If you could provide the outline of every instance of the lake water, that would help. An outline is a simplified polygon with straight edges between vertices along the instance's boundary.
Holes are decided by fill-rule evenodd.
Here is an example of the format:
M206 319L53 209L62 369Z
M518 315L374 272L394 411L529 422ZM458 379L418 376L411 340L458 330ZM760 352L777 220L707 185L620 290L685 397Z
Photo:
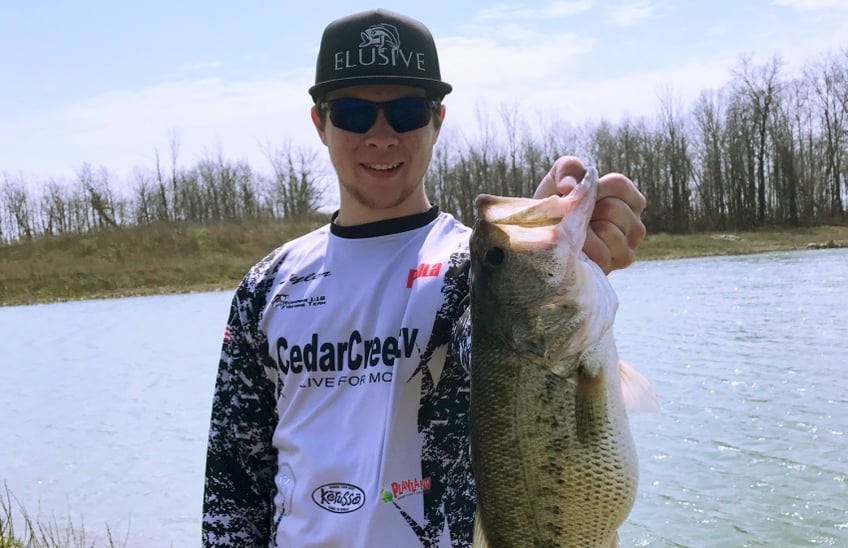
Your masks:
M848 249L640 263L611 277L621 302L615 329L621 355L653 382L662 404L661 413L630 416L641 462L640 494L621 535L622 546L848 546ZM97 534L109 528L130 547L198 546L206 435L219 346L231 294L204 294L137 298L0 308L0 478L34 517L83 520L85 530Z

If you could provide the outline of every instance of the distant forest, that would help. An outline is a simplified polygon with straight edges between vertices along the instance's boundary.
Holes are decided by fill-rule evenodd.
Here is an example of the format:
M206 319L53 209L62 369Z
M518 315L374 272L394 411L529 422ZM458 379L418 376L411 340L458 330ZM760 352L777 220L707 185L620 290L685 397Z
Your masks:
M661 98L656 116L574 124L551 118L530 125L515 106L502 105L493 116L497 125L487 126L474 141L445 135L436 148L427 179L428 196L436 203L465 222L473 223L473 198L481 192L529 197L558 155L576 153L603 172L620 171L634 180L648 199L643 219L650 232L676 233L846 223L848 191L848 48L807 62L798 78L786 78L779 57L760 65L741 56L722 89L705 91L688 108L678 105L671 91ZM261 172L244 162L210 155L187 167L178 163L178 139L174 135L168 159L134 173L133 180L118 183L105 168L83 164L72 181L34 181L3 171L0 187L0 245L36 237L159 223L213 223L250 220L300 220L314 216L323 205L327 185L335 185L324 151L285 146L265 151L272 171Z

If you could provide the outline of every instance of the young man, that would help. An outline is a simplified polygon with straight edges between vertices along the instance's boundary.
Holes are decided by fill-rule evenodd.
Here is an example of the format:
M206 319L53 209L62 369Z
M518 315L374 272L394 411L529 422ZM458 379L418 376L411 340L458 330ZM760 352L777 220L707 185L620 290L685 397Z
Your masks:
M312 118L320 138L328 150L339 181L340 207L329 224L276 249L251 269L234 295L223 346L212 410L204 499L203 538L205 546L364 547L470 546L476 500L467 439L468 377L451 348L468 328L458 320L468 303L468 228L429 202L423 182L445 112L441 100L452 88L441 80L435 45L429 32L419 21L378 9L331 22L324 33L318 57ZM626 177L613 173L602 178L587 253L607 271L629 265L645 231L639 217L645 200ZM535 192L537 197L568 192L586 170L576 158L559 159Z

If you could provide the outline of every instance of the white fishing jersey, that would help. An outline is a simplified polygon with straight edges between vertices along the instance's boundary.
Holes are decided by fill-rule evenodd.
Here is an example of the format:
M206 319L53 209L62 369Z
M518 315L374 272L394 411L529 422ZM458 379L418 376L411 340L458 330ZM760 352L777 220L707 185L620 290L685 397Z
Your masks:
M468 228L435 207L425 214L353 227L325 226L278 248L250 271L234 297L220 364L210 433L203 529L205 545L265 545L285 547L325 546L366 547L470 546L476 495L471 474L467 428L469 378L450 350L454 330L468 300Z

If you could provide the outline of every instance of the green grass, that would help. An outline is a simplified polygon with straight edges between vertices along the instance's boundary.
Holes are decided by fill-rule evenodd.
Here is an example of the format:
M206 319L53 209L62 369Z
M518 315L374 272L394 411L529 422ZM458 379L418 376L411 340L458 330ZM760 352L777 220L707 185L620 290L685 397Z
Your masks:
M685 235L661 234L649 234L637 250L638 260L653 260L724 255L734 255L831 247L848 247L848 226L835 226L831 225L793 229L777 228L768 228L752 231L730 232L713 232Z
M317 219L311 222L293 224L264 222L207 226L175 225L158 225L77 235L45 237L0 247L0 305L10 305L94 298L216 290L230 290L236 286L249 267L279 245L323 223L325 219Z
M181 225L158 225L114 230L81 235L45 237L0 247L0 305L14 305L95 298L220 290L232 291L249 267L279 245L326 222L327 218L317 218L309 222L297 223L257 222L203 226ZM746 254L770 251L805 249L809 246L848 246L848 226L822 226L796 229L764 229L755 231L682 235L650 234L637 250L637 260L651 260L701 256Z
M120 542L113 537L111 530L107 527L105 538L96 540L94 535L87 533L83 523L75 524L69 515L65 523L61 523L55 516L45 519L38 516L32 518L28 512L10 492L8 486L4 485L4 489L0 494L0 548L89 548L97 546L116 547L126 545L126 539ZM15 530L15 522L22 525L23 529Z

